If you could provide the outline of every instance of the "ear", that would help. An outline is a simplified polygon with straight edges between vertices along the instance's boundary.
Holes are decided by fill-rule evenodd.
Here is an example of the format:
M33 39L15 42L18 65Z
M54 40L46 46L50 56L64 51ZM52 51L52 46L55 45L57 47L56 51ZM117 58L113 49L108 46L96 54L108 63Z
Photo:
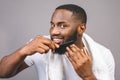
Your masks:
M80 35L84 33L86 29L86 25L87 24L83 23L79 25L77 31L78 31L78 35L79 33Z

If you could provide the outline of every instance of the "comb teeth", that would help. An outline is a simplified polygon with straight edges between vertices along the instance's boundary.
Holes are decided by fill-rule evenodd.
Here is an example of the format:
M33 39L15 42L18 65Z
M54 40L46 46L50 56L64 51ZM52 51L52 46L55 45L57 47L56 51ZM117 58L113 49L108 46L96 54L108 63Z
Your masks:
M66 42L62 44L61 44L59 48L55 49L55 53L62 54L64 54L66 50L66 47L74 43L74 41L72 40L67 42Z

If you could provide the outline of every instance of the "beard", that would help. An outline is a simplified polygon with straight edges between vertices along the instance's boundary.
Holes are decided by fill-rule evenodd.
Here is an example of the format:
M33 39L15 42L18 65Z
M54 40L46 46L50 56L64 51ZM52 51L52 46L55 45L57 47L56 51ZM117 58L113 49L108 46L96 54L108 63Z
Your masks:
M65 36L61 34L57 35L55 35L55 34L50 36L52 41L54 41L54 39L61 39L61 42L57 44L60 44L58 45L71 41L75 42L77 39L77 31L75 30L72 34L67 36L68 35Z
M77 40L77 31L76 31L70 36L69 37L65 42L71 41L75 41L74 42Z

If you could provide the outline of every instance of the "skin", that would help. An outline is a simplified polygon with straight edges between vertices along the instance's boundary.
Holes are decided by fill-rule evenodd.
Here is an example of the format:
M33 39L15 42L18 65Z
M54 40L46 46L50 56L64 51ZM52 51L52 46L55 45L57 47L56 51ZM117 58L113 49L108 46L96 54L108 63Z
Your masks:
M7 78L11 77L15 75L24 69L28 67L28 66L24 61L24 60L26 56L35 54L37 52L42 53L40 54L47 53L50 49L54 50L54 49L59 47L58 45L53 42L53 41L42 36L36 36L33 40L29 42L19 49L13 53L3 58L0 62L0 77L3 78Z
M74 44L67 47L67 53L66 55L72 64L77 74L84 80L96 80L96 79L92 71L92 61L91 57L88 53L86 49L85 50L84 45L82 41L82 35L84 32L86 28L86 25L79 20L73 16L72 12L68 11L69 10L59 9L61 10L56 10L53 15L51 20L52 26L50 30L51 37L52 36L57 36L58 40L60 35L61 37L62 35L62 41L61 41L62 43L68 41L72 39L72 40L76 40ZM75 37L72 36L77 36ZM53 38L52 40L54 40ZM75 39L76 38L78 39Z
M70 40L75 40L75 42L74 44L67 47L67 53L66 55L70 61L73 66L75 70L78 75L79 76L84 80L96 80L96 79L92 71L92 60L90 55L88 55L88 53L86 49L85 50L84 45L82 41L82 35L84 32L86 28L86 25L79 20L74 16L73 15L71 11L66 10L62 9L58 9L57 11L56 9L52 16L51 20L51 24L50 31L51 39L46 38L42 36L37 36L32 40L13 53L3 58L0 62L0 77L11 77L15 75L24 69L28 67L24 60L26 56L36 54L34 53L38 52L42 54L43 54L47 53L51 48L54 52L55 49L59 47L59 45Z

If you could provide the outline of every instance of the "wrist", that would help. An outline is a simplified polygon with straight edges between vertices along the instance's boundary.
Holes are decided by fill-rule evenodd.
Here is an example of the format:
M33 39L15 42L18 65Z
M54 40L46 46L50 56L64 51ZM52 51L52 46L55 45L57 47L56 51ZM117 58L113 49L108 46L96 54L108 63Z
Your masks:
M19 54L19 56L24 57L25 57L29 54L27 54L28 52L25 47L24 45L22 48L21 46L21 48L17 50Z
M93 75L85 77L84 76L83 80L97 80L95 76Z

